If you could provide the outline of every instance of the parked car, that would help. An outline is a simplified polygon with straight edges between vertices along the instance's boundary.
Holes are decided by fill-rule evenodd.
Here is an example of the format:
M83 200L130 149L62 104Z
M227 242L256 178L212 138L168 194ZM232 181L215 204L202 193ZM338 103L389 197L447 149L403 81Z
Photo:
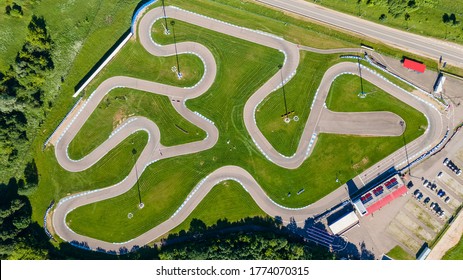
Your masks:
M420 193L419 189L416 189L413 194L415 197Z
M438 178L441 178L443 174L443 173L441 170L437 175Z
M443 162L444 165L447 165L449 161L448 157L447 159L446 157L445 160Z
M440 189L439 190L437 193L438 196L442 198L444 195L445 197L445 193L446 194L444 190Z
M423 196L424 195L420 192L417 197L416 197L419 202Z
M423 181L423 186L427 186L427 185L429 181L426 179Z
M423 202L425 204L429 203L430 199L429 197L426 197Z
M444 201L445 203L449 203L450 199L450 198L451 197L447 196Z

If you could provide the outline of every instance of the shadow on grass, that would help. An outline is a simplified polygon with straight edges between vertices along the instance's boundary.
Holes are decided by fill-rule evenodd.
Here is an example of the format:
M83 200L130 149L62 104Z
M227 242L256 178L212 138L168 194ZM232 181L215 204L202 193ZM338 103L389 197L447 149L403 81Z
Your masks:
M324 224L317 222L311 218L306 220L304 226L300 227L292 220L288 225L283 226L280 218L271 218L253 217L234 222L230 222L226 220L220 220L212 226L207 226L203 221L196 219L191 220L189 231L184 230L171 235L152 246L135 247L130 251L122 246L118 251L106 251L100 248L95 251L90 251L85 243L74 242L62 244L50 254L50 258L61 259L170 259L282 259L289 258L323 260L344 259L357 259L366 260L375 259L374 254L368 250L364 244L360 244L360 247L347 241L341 237L329 234ZM75 250L80 248L88 250Z

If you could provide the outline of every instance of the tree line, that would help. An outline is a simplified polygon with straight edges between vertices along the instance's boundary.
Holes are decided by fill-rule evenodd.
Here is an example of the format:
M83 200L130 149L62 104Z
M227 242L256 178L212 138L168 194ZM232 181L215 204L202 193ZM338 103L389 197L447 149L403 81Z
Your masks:
M4 183L9 178L25 178L25 184L21 185L26 189L38 185L35 163L32 159L30 151L31 142L34 138L45 116L45 109L52 105L45 101L49 98L42 88L50 71L54 69L54 65L52 57L53 41L47 30L44 18L33 15L28 27L28 33L22 47L18 52L14 61L4 73L0 72L0 177Z

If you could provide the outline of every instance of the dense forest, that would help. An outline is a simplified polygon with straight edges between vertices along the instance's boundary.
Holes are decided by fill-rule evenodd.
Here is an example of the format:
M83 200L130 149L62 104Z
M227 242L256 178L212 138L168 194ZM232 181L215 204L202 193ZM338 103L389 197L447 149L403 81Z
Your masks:
M41 226L36 223L31 222L31 206L26 196L18 194L18 189L20 182L13 178L6 184L0 184L0 259L44 259L48 258L48 252L51 245Z
M29 152L31 143L45 117L45 108L52 105L48 103L49 97L42 89L48 74L54 67L52 56L53 41L47 31L46 23L43 17L39 17L34 15L29 23L27 37L22 47L18 52L13 63L5 73L0 73L0 176L2 183L11 178L18 178L25 181L20 185L23 190L31 189L37 185L37 175L35 163L32 159Z
M309 260L314 259L319 260L334 259L334 254L330 253L326 248L320 247L312 243L304 242L302 238L291 237L287 235L282 235L271 232L241 232L230 233L186 243L179 244L178 246L170 246L163 248L159 254L159 258L163 260L187 260L191 259L200 260L219 260L223 259L240 260Z

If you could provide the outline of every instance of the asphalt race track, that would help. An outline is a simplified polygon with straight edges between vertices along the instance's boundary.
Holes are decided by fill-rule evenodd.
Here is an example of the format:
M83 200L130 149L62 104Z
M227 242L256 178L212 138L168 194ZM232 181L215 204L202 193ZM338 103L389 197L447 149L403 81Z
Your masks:
M199 96L206 92L214 82L217 70L215 59L210 51L201 44L190 42L177 43L178 53L193 53L202 59L205 68L204 77L192 88L181 88L143 80L121 76L109 78L100 85L68 123L68 127L61 135L55 145L55 154L60 165L68 171L78 172L89 168L130 135L141 129L149 134L148 142L128 176L117 184L101 189L74 194L61 199L53 213L53 228L58 236L68 242L75 241L84 242L93 250L100 249L118 251L121 247L130 250L135 246L142 246L170 231L184 221L193 210L216 184L225 180L233 180L238 182L246 189L262 210L271 216L280 216L286 222L293 218L299 222L348 198L343 186L315 203L299 209L290 209L279 205L270 199L248 171L236 166L223 166L207 176L196 185L186 200L172 217L152 229L133 239L123 243L111 243L80 235L72 231L66 224L66 215L77 207L105 200L123 194L136 184L136 169L141 174L147 166L159 160L198 152L211 148L217 143L219 133L212 120L207 119L198 113L190 111L185 105L185 101ZM245 125L255 144L269 160L282 167L293 169L298 167L310 156L319 133L330 133L387 136L401 136L400 117L390 112L358 113L343 113L331 112L325 108L325 102L331 84L337 76L347 73L354 74L358 72L358 65L350 62L342 62L331 67L324 75L317 93L312 104L308 104L312 109L296 153L290 157L284 156L274 149L258 128L255 119L255 111L260 102L281 85L280 72L277 73L252 95L245 105L243 116ZM86 156L78 160L70 159L67 152L70 143L107 93L118 87L125 87L167 96L172 100L181 100L172 104L177 112L195 125L207 132L207 137L203 140L191 143L169 147L160 144L160 132L155 123L145 117L132 117L118 127L106 141ZM177 19L212 30L279 50L285 54L285 61L282 69L285 82L289 81L296 73L300 58L300 49L297 45L270 34L244 28L189 12L175 7L166 7L169 18ZM408 153L411 157L418 157L420 153L440 141L447 130L447 119L443 118L435 106L397 87L372 70L364 68L361 75L367 80L426 115L429 125L425 134L407 145ZM154 56L170 56L175 54L174 45L160 46L151 39L151 28L154 22L163 18L162 8L156 8L146 13L140 20L137 35L143 47ZM404 149L400 149L358 176L366 179L382 170L405 161Z

